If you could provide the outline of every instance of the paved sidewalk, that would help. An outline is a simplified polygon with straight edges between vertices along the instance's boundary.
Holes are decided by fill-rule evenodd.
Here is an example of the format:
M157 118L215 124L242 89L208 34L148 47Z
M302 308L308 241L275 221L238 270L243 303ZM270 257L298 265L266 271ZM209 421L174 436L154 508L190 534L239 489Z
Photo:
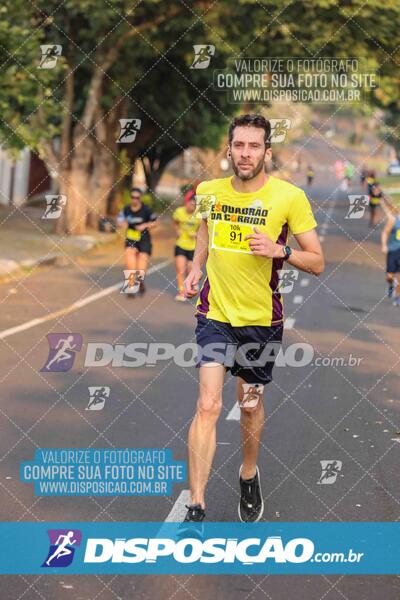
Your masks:
M33 207L24 207L18 208L0 206L0 278L7 276L20 269L31 268L41 264L51 264L61 257L70 256L75 256L92 248L97 245L118 240L115 233L103 233L91 230L86 235L72 236L58 236L53 233L54 225L54 220L42 220L43 208Z
M120 248L123 244L121 237L116 233L104 233L89 229L86 235L72 236L60 236L53 233L54 221L41 219L44 209L36 207L26 207L20 208L0 206L0 280L5 279L21 270L55 263L59 264L68 257L73 258L96 247L114 243ZM155 251L155 256L170 256L174 238L174 230L172 226L171 217L169 213L160 218L160 225L157 231L157 247Z

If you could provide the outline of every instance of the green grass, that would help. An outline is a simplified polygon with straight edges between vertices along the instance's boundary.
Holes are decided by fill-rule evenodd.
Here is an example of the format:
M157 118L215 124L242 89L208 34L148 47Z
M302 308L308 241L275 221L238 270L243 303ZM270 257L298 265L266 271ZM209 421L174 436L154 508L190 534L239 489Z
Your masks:
M389 176L387 175L379 176L379 174L377 178L378 180L382 186L391 187L398 187L400 190L400 176Z
M395 206L399 209L400 209L400 193L396 194L390 194L390 198Z

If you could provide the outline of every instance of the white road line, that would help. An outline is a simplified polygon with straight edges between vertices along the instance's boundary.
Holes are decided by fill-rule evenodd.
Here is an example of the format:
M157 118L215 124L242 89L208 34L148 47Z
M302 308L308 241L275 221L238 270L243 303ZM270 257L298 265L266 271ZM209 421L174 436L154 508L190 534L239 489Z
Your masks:
M43 323L74 311L86 305L112 293L115 291L120 290L121 286L121 282L106 288L72 304L65 308L48 314L43 317L34 319L17 326L4 330L0 332L0 339L5 339L5 338ZM148 270L147 275L151 274L162 269L172 261L168 259L152 267Z
M234 405L228 414L226 418L226 420L232 420L239 421L240 419L240 410L239 406L237 402L236 401Z
M190 504L191 499L190 494L190 490L182 490L171 510L167 517L166 516L165 522L182 522L186 514L187 510L185 506Z
M309 285L310 281L310 279L308 278L304 278L300 280L300 286L303 287L307 287Z
M301 295L295 295L293 299L293 303L296 304L301 304L303 301L303 296Z
M294 318L288 317L284 322L284 327L286 330L293 329L296 319Z

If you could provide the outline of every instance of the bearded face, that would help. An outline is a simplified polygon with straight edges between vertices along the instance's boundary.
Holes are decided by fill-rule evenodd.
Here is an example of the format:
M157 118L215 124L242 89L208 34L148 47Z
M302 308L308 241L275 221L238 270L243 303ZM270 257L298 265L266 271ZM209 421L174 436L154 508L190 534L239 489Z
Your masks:
M232 168L236 176L243 181L247 181L252 179L258 175L265 167L266 152L269 155L271 151L266 149L264 138L264 129L250 126L239 126L234 129L232 141L230 145L230 153L232 164Z

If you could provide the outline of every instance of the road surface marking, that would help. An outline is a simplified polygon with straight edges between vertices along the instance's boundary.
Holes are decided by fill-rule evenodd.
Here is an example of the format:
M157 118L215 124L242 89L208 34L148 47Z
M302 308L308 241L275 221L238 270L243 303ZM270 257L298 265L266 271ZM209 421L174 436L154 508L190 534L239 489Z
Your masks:
M303 296L301 295L296 295L295 297L294 295L293 303L296 304L301 304L303 301Z
M0 334L0 339L5 339L5 338L43 323L45 322L70 313L92 302L110 294L120 289L122 284L120 283L108 287L70 305L65 308L48 314L40 318L36 318L17 326L4 330ZM169 259L151 267L146 274L148 275L160 270L171 262Z
M288 317L284 322L284 328L288 330L294 328L295 320L296 322L295 318Z
M307 287L309 285L310 281L310 279L308 278L304 278L300 280L300 286L303 287Z
M190 490L182 490L171 510L167 517L166 516L165 522L182 522L186 514L187 510L185 506L190 504L191 498L190 494Z
M234 405L228 414L226 418L226 420L234 420L239 421L240 419L240 409L237 401Z

